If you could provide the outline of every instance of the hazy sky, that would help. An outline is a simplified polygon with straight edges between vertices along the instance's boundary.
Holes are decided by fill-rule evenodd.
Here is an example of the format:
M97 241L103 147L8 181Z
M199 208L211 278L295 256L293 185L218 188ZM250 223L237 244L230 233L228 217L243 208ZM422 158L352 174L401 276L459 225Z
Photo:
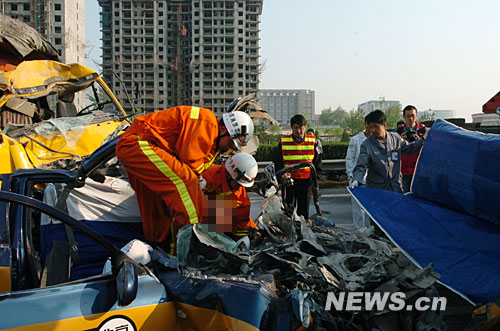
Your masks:
M471 122L470 114L481 112L483 104L500 90L500 0L469 1L461 0L421 0L417 1L393 0L264 0L260 29L261 62L265 62L265 69L261 78L260 88L283 88L312 89L316 94L316 113L320 113L323 108L340 106L348 110L356 108L359 103L384 97L388 100L398 100L404 105L413 103L419 110L434 109L454 109L456 117L464 117ZM86 0L86 21L87 43L94 46L91 57L98 58L100 54L100 38L97 0Z

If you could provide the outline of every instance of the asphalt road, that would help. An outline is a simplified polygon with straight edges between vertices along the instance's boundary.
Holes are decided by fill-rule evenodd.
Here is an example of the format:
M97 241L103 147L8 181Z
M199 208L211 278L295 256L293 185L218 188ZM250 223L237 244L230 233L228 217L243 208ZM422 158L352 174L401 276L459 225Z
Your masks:
M320 189L320 207L323 216L336 223L337 224L352 224L351 198L349 192L344 188L332 188L328 189ZM253 219L257 218L261 211L261 207L263 198L254 193L248 193L251 200L251 208L250 215ZM317 212L313 203L313 199L311 197L310 209L309 211L311 216Z

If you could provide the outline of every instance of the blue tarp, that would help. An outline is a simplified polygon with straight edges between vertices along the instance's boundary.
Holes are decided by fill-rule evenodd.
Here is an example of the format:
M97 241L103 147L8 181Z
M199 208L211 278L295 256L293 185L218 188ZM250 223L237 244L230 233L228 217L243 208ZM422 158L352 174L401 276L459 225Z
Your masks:
M432 262L435 271L441 275L440 281L466 297L474 303L486 303L494 300L496 296L500 294L500 227L496 225L456 211L442 207L435 203L415 198L415 197L378 189L360 187L353 190L353 194L387 235L415 262L423 268Z
M500 136L467 131L439 119L434 125L421 153L412 185L412 194L404 195L384 190L361 187L354 189L352 193L386 234L415 262L423 268L432 262L435 269L441 276L441 282L459 293L474 303L486 303L495 299L500 293L500 202L494 192L500 192L500 179L496 161L500 159Z
M442 120L437 120L433 126L419 158L412 185L412 193L419 198L436 202L443 206L464 212L470 215L476 216L500 225L500 205L498 197L500 190L500 134L486 134L465 130Z

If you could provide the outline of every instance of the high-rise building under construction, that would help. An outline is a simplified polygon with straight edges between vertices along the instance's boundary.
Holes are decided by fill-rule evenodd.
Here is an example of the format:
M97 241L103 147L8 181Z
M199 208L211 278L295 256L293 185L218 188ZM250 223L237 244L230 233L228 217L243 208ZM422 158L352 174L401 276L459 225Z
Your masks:
M98 0L101 7L101 21L104 77L124 106L129 109L128 96L133 99L136 107L144 111L153 111L183 104L200 106L212 109L219 116L229 103L239 96L243 96L258 90L259 76L259 25L263 0L155 0Z
M45 37L59 51L61 63L85 63L85 0L0 0L0 12L9 16L20 20L33 27Z

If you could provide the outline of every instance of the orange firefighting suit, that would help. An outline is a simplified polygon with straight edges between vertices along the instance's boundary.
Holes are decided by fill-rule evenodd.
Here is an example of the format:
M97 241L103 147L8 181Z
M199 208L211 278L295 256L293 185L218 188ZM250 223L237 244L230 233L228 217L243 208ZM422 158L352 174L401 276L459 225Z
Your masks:
M116 149L116 155L128 173L130 184L135 190L143 222L143 230L147 239L158 243L165 242L171 230L171 241L175 244L175 236L181 226L201 222L201 211L202 193L199 181L199 174L210 165L215 157L216 141L218 134L218 121L212 111L204 108L185 106L178 106L171 108L140 116L135 119L132 124L119 139ZM175 246L171 245L171 253Z
M233 229L232 234L237 237L248 235L248 228L251 227L257 229L258 228L250 217L250 199L247 194L245 187L241 186L235 190L231 190L231 189L226 178L226 170L224 165L212 165L203 173L203 177L207 182L205 187L202 192L207 195L216 195L223 196L236 202L236 214L233 218Z

